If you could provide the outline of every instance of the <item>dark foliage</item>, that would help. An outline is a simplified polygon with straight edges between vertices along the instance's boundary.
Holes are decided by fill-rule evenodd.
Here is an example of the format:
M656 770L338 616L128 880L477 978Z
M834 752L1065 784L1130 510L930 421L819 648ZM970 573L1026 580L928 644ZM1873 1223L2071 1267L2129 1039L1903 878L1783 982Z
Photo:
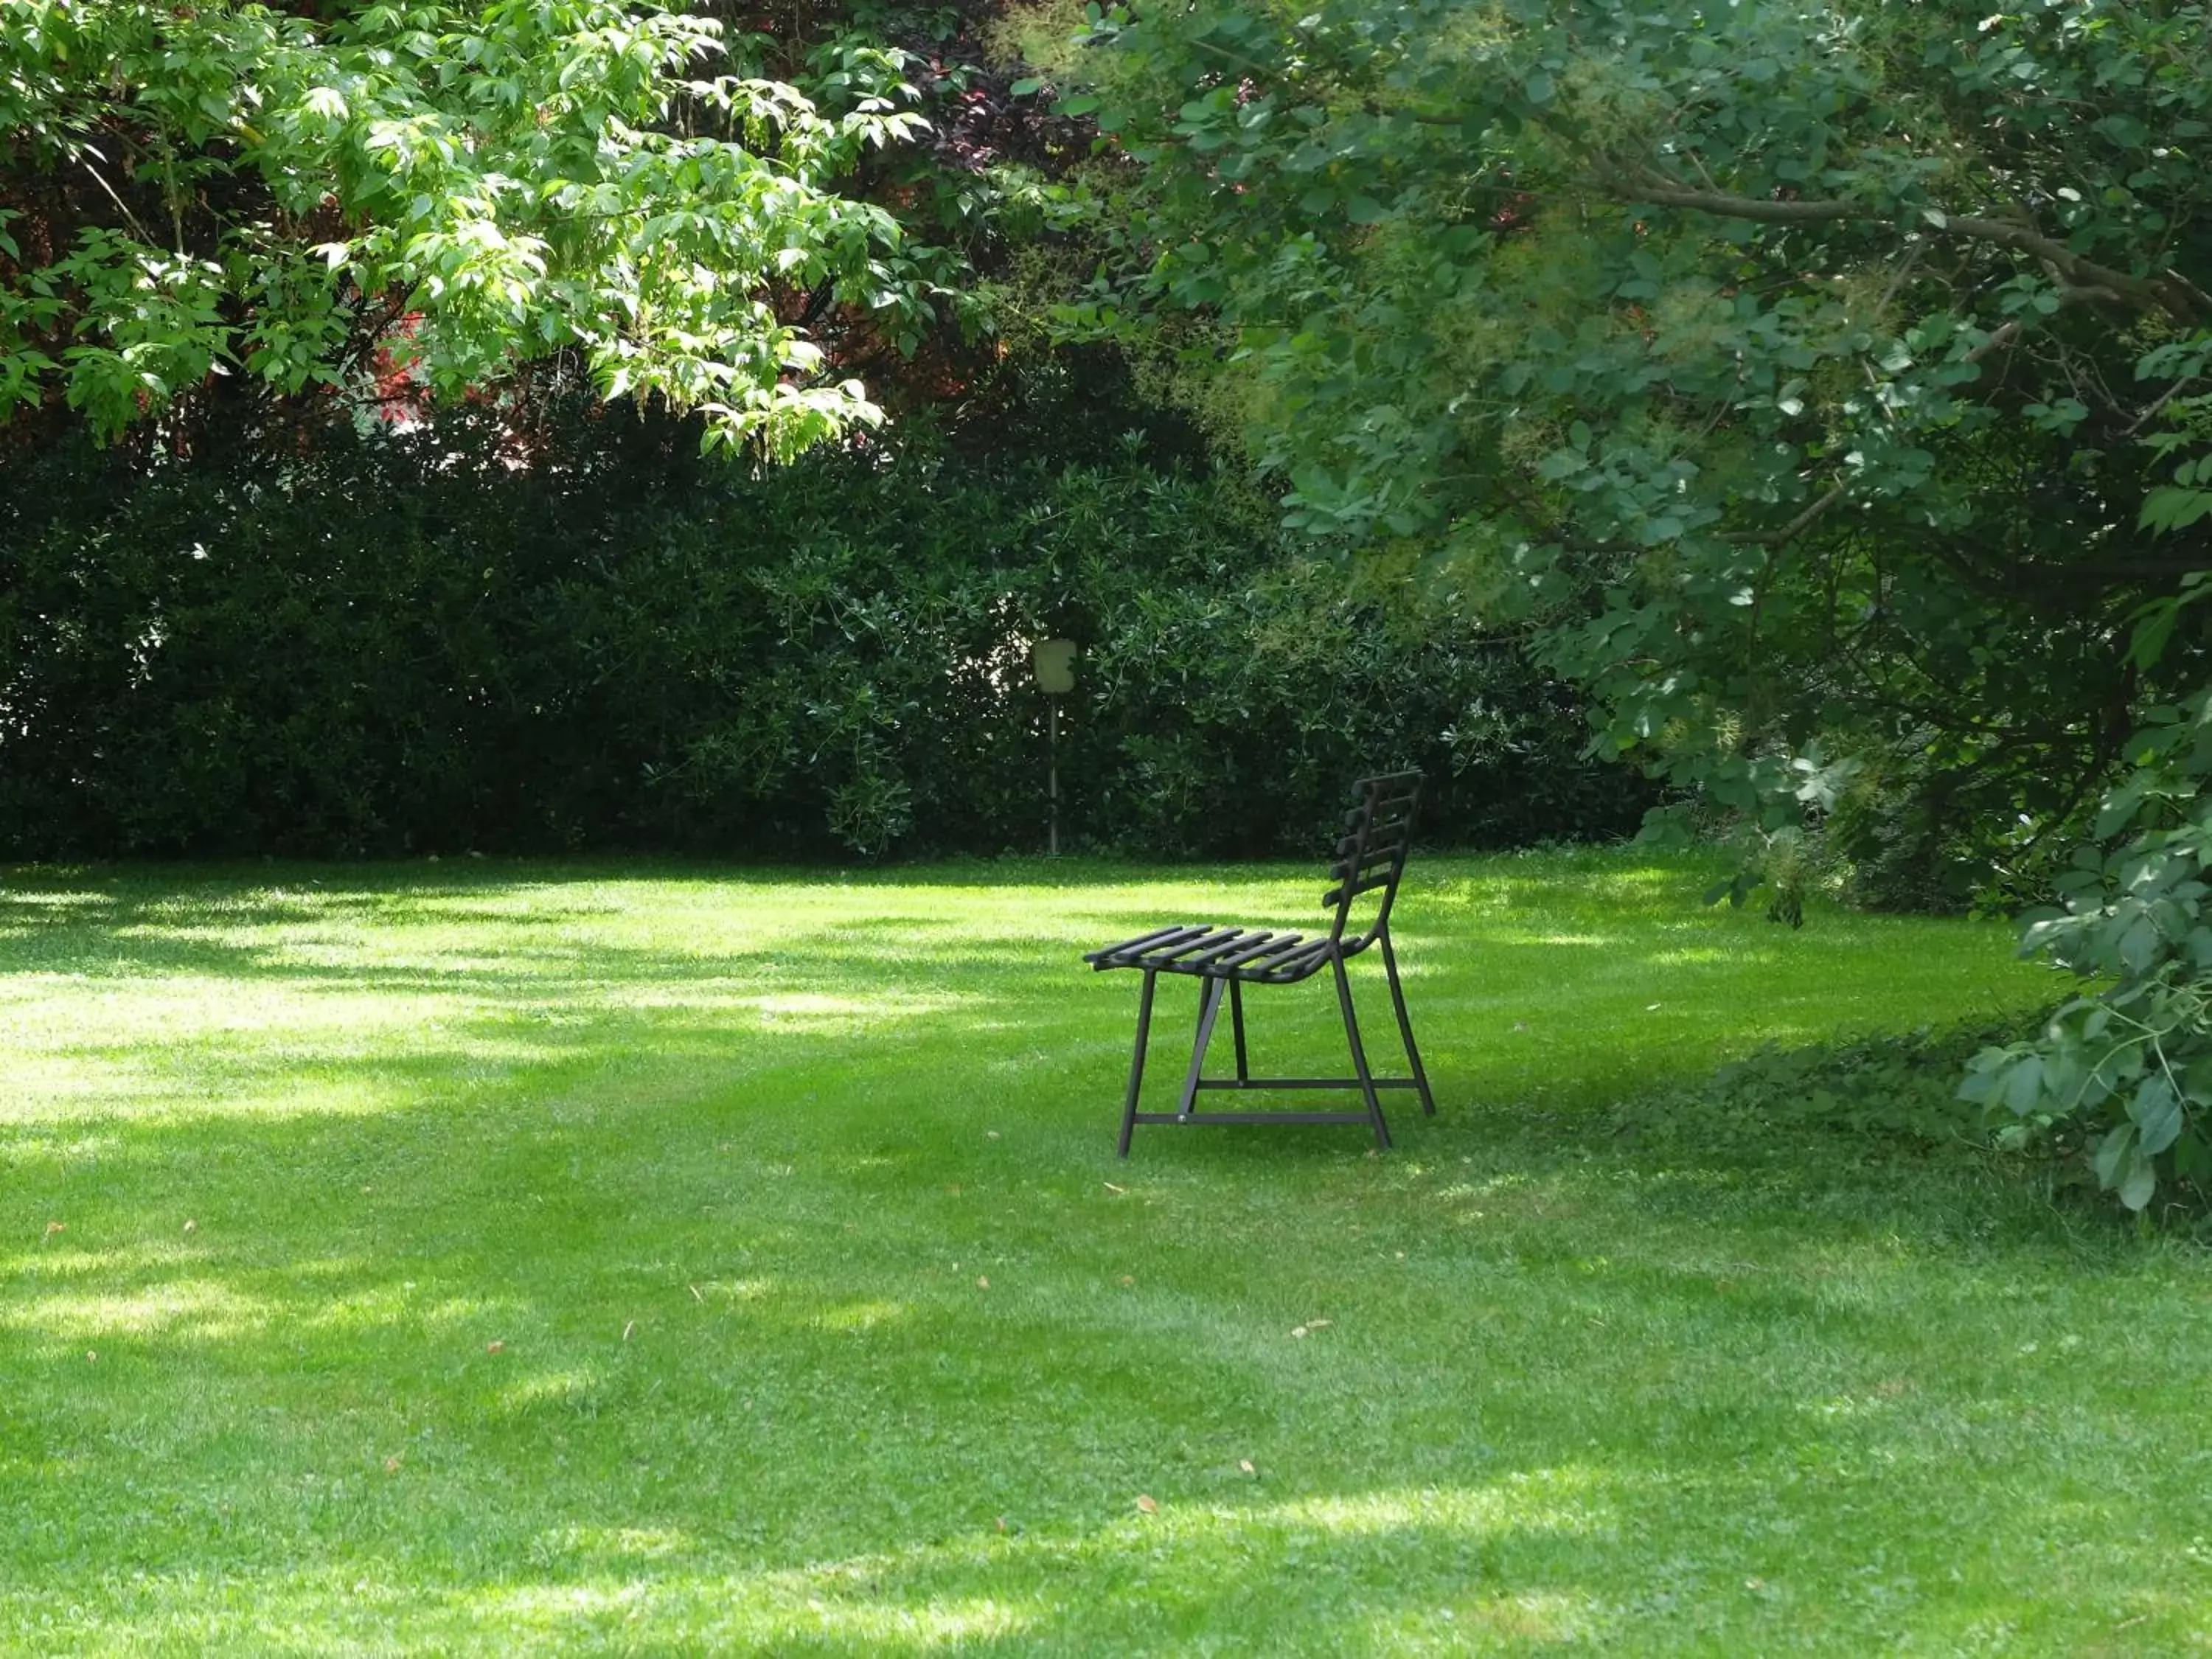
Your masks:
M408 433L245 434L152 466L64 441L0 467L0 852L14 857L672 848L799 856L1036 848L1043 839L1046 703L1030 682L1024 641L1050 633L1081 641L1078 690L1063 708L1060 767L1069 841L1159 854L1309 853L1348 778L1380 766L1419 765L1431 778L1431 837L1487 846L1631 830L1650 797L1632 775L1583 762L1580 708L1505 644L1279 550L1271 511L1222 477L1164 461L1185 445L1129 435L1080 465L1024 452L1018 424L990 462L915 437L755 471L698 457L696 429L547 399L517 412L465 408ZM1022 407L1056 446L1082 423L1048 396Z

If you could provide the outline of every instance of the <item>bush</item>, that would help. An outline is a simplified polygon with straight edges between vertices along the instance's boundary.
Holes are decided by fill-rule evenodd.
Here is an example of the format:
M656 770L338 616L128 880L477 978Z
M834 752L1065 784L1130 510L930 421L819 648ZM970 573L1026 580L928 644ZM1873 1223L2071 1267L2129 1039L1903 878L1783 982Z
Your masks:
M2073 867L2057 882L2061 904L2028 915L2022 951L2043 954L2083 981L2085 991L2060 1006L2034 1037L1990 1046L1977 1055L1960 1092L2008 1120L2007 1143L2085 1152L2099 1185L2138 1212L2158 1200L2201 1211L2212 1195L2212 688L2150 712L2151 724L2130 744L2130 774L2103 796L2093 842L2075 849Z
M1097 460L960 459L923 441L818 455L782 470L702 461L684 428L569 405L532 422L465 409L407 433L267 435L134 471L118 455L59 445L0 468L0 848L13 856L672 849L807 856L1037 848L1044 836L1046 703L1029 678L1027 641L1061 634L1084 646L1058 750L1067 843L1198 855L1310 850L1350 777L1374 767L1419 766L1431 779L1431 835L1480 846L1626 831L1650 798L1634 775L1583 761L1580 707L1511 651L1419 601L1290 557L1268 506L1221 474L1149 465L1134 443Z

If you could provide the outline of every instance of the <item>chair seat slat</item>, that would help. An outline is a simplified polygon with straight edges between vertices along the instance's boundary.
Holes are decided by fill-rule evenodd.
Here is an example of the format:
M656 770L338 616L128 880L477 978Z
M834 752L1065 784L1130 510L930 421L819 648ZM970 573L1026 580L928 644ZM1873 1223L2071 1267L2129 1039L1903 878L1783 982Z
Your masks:
M1187 958L1181 965L1193 971L1208 973L1226 969L1229 959L1264 945L1269 935L1263 932L1256 935L1249 930L1239 929L1225 940L1199 954Z
M1286 945L1295 945L1303 936L1294 933L1285 935L1262 932L1242 947L1221 957L1217 964L1222 970L1232 972L1241 969L1255 959L1272 951L1280 950Z
M1239 971L1243 974L1273 980L1294 971L1310 958L1316 963L1324 958L1330 942L1327 939L1301 942L1293 934L1245 964Z
M1187 957L1213 946L1233 942L1241 934L1241 929L1211 927L1194 929L1192 937L1179 942L1171 942L1146 952L1143 959L1145 965L1157 969L1188 965Z
M1322 939L1255 964L1246 972L1269 983L1289 983L1309 976L1327 963L1335 948L1334 941Z
M1183 925L1158 930L1086 955L1085 959L1099 968L1138 966L1138 958L1157 949L1172 946L1200 936L1208 930Z
M1179 927L1170 927L1099 950L1086 953L1083 959L1098 968L1122 965L1117 959L1132 955L1170 939L1179 936L1188 930Z

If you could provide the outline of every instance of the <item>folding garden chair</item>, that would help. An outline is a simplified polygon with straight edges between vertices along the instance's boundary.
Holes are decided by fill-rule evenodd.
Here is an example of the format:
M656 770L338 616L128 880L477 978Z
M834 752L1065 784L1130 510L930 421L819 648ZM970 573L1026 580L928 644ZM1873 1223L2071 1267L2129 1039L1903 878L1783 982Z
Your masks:
M1316 937L1236 927L1185 925L1164 927L1085 956L1096 970L1130 968L1143 973L1133 1054L1118 1149L1126 1159L1137 1123L1368 1123L1382 1149L1392 1145L1378 1095L1384 1089L1416 1089L1425 1113L1434 1115L1435 1104L1414 1040L1389 928L1419 796L1419 774L1405 772L1365 778L1354 786L1358 803L1346 815L1329 877L1336 884L1322 902L1334 911L1328 934ZM1332 970L1354 1074L1352 1078L1255 1078L1250 1075L1243 1005L1244 986L1297 984L1326 969ZM1138 1110L1158 975L1163 973L1190 975L1201 981L1199 1020L1190 1063L1176 1112ZM1358 1030L1346 963L1370 946L1378 945L1411 1076L1376 1077L1370 1069ZM1365 1110L1200 1112L1194 1109L1200 1091L1272 1091L1356 1088ZM1224 995L1231 1011L1235 1050L1235 1078L1207 1078L1203 1067ZM1370 893L1379 895L1374 915L1364 930L1347 935L1354 902Z

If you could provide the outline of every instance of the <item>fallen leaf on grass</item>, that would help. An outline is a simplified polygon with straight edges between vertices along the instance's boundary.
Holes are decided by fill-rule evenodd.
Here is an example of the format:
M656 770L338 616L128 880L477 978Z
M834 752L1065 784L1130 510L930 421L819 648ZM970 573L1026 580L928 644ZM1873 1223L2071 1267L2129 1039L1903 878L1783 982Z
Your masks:
M979 1276L976 1281L979 1288L986 1290L990 1289L990 1282L988 1276Z
M402 1459L396 1455L386 1457L384 1463L384 1468L386 1473L398 1473L402 1467Z
M60 1232L66 1230L67 1224L60 1221L50 1221L45 1230L45 1236L49 1238Z
M1312 1320L1308 1322L1306 1327L1307 1330L1317 1330L1329 1328L1333 1322L1327 1318Z
M1256 1471L1255 1465L1251 1460L1248 1459L1240 1460L1238 1467L1242 1472L1249 1475L1256 1475Z
M95 1362L97 1358L96 1351L88 1351L85 1357L88 1362Z
M1308 1328L1303 1325L1293 1328L1290 1334L1294 1338L1302 1339L1308 1335Z
M1157 1501L1148 1495L1139 1494L1135 1500L1136 1507L1142 1512L1147 1514L1156 1513L1158 1507Z
M1123 1286L1131 1286L1134 1284L1133 1276L1126 1274L1120 1277L1119 1283Z
M183 1231L188 1235L197 1231L197 1220L188 1218L184 1224Z
M495 1340L486 1342L486 1352L492 1354L496 1354L503 1352L505 1345L503 1340Z

